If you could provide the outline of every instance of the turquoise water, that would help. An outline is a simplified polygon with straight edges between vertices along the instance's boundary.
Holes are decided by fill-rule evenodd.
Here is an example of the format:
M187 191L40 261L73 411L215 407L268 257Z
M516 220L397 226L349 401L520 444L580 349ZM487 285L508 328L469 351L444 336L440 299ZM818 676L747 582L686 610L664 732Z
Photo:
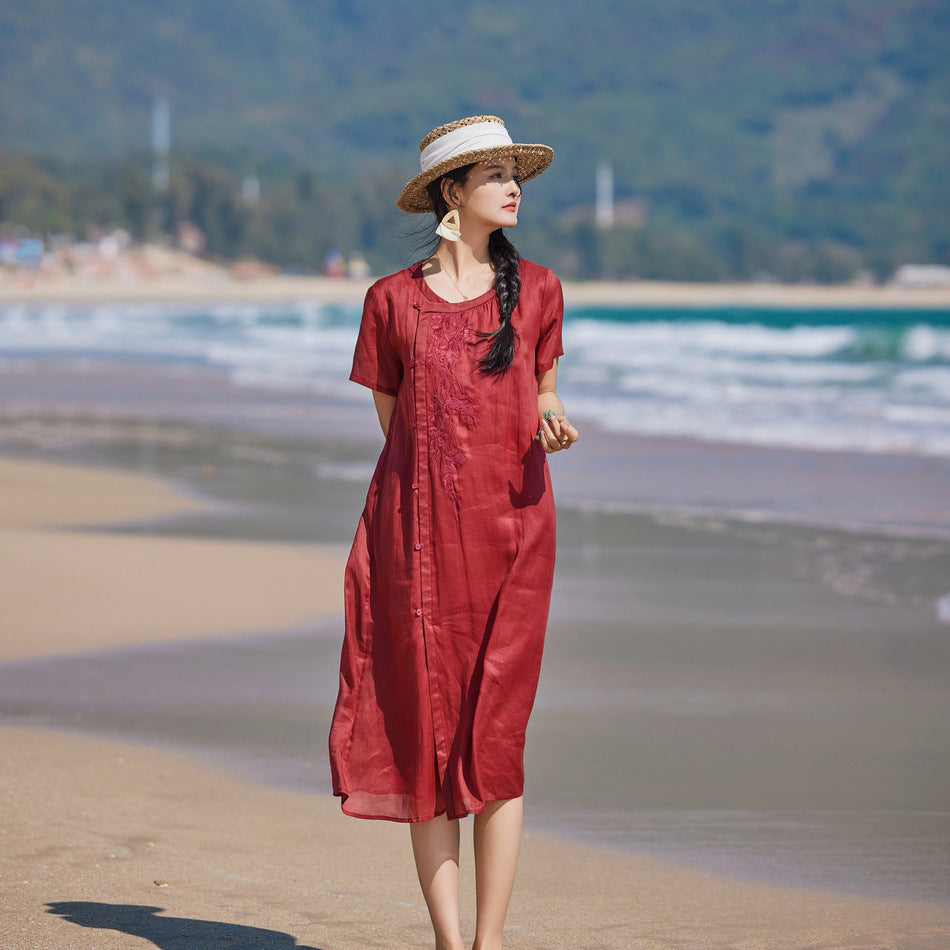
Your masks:
M950 312L731 309L711 310L583 310L572 311L565 329L564 383L573 413L596 420L607 429L645 434L685 436L707 440L817 449L846 449L950 455Z
M572 415L611 430L777 446L950 456L950 310L851 310L734 308L572 308L566 314L560 387ZM128 362L194 363L220 367L241 387L320 394L346 400L359 398L347 379L360 308L313 301L275 305L230 303L193 305L124 304L0 306L0 370L45 355Z

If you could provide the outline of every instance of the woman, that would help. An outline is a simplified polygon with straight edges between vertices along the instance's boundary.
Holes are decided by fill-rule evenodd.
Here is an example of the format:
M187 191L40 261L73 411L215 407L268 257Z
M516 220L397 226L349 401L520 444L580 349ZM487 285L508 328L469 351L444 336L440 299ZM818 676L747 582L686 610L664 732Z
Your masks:
M554 568L555 512L545 454L567 449L578 439L555 392L563 307L560 283L551 271L521 259L502 231L517 224L522 182L544 171L554 154L547 146L514 144L500 118L480 115L438 127L421 142L421 172L407 184L396 204L409 213L435 212L439 244L429 259L374 283L367 295L350 378L371 388L385 440L348 562L345 583L346 624L338 696L329 738L333 786L347 815L409 822L418 875L435 931L437 950L460 950L458 863L460 818L473 813L477 919L474 950L499 948L517 860L521 830L525 730L536 692Z

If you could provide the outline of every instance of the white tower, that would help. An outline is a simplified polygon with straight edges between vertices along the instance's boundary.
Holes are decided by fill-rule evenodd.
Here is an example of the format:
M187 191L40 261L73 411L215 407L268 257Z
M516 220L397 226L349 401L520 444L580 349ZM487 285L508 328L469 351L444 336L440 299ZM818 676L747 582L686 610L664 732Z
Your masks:
M614 221L614 206L613 191L614 185L612 164L604 162L598 165L596 173L595 206L595 222L598 228L605 229L612 228Z
M159 95L153 100L151 122L151 135L153 158L152 182L154 191L161 193L167 191L170 183L169 161L170 141L170 103L163 95Z

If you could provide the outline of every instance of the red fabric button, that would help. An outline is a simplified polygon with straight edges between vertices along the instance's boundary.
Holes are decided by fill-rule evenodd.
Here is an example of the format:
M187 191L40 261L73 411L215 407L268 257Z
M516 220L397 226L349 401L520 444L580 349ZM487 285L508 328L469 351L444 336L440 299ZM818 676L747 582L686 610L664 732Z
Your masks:
M416 543L413 548L417 551L421 550L421 545L420 543Z
M417 608L415 612L416 616L422 616L423 612L421 608Z
M418 490L419 486L419 484L417 483L413 483L412 482L411 487L414 490Z

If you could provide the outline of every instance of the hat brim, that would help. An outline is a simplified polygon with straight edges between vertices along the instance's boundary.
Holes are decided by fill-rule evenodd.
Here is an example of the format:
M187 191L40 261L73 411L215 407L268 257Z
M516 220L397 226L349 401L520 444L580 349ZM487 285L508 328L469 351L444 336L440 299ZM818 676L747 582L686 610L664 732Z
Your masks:
M401 210L410 213L424 213L433 211L427 190L429 184L451 170L467 165L487 161L494 158L513 156L517 161L519 183L537 176L549 166L553 158L553 149L543 144L510 144L474 150L453 156L419 174L406 184L396 203Z

